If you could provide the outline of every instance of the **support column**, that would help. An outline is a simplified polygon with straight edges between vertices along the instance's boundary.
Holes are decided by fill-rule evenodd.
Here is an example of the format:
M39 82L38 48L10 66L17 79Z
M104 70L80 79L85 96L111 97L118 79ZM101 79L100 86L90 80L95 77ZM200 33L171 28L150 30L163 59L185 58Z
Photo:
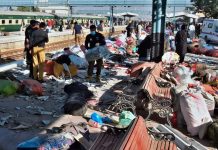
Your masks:
M165 29L166 25L165 24L166 14L166 10L167 0L162 0L162 9L161 14L162 12L161 17L161 35L160 40L161 38L161 43L160 50L161 48L160 55L160 59L161 59L164 53L164 47L165 33Z
M152 44L151 57L151 61L153 61L157 62L161 61L161 58L164 52L164 41L165 23L166 5L166 1L168 0L153 0L152 9Z
M110 21L111 32L114 33L114 27L113 16L114 10L114 6L111 6L111 18L110 19L111 23Z

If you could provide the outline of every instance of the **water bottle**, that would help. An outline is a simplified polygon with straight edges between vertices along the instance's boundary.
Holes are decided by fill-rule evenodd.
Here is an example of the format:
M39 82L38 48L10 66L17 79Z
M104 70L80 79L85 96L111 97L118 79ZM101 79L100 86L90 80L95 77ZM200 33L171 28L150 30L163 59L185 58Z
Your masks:
M103 123L102 118L100 115L94 112L93 114L92 112L91 118L92 120L100 124L101 125Z

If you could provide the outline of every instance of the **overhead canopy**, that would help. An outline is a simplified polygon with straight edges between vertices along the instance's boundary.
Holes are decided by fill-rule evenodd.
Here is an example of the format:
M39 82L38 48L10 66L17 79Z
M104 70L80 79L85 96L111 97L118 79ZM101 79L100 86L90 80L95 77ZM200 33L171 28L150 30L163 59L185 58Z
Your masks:
M185 12L176 12L175 15L175 17L179 17L184 16L191 18L197 19L200 17L194 14L192 14ZM173 18L174 16L174 14L172 13L170 13L165 15L169 18Z
M121 16L128 17L135 17L139 16L139 15L135 13L125 12L126 13L122 13L118 14Z

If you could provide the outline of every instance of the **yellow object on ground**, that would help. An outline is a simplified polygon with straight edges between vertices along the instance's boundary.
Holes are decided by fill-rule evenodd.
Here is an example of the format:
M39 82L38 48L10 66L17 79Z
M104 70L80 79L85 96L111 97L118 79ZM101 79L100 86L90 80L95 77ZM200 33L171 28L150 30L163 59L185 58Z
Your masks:
M62 64L57 64L59 63L55 62L54 67L53 71L54 69L54 76L56 77L60 77L62 74L63 73L68 76L69 76L69 73L68 72L64 70L64 68ZM73 76L77 75L77 71L78 71L77 67L73 64L70 64L68 67L70 71L71 75L72 76Z

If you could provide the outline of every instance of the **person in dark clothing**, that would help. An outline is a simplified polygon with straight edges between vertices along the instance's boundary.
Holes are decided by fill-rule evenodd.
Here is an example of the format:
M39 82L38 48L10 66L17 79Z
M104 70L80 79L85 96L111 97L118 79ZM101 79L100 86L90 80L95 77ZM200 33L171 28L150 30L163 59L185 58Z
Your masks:
M101 46L106 44L105 39L105 37L100 33L96 32L96 27L95 25L91 25L90 28L91 33L86 36L85 43L85 48L88 50L98 46ZM93 70L94 68L95 61L91 61L87 62L89 63L87 75L88 81L92 81ZM100 59L96 60L97 64L96 81L99 82L100 82L100 78L101 70L103 62L103 59Z
M45 42L46 44L49 40L48 37L48 33L45 31L46 25L44 22L41 22L39 26L40 28L32 33L31 42L31 47L33 47L32 53L33 61L33 73L34 79L39 81L42 82L43 82L43 71L45 60Z
M60 22L59 31L62 32L63 31L64 21L62 19Z
M146 37L140 44L138 48L137 54L138 52L139 55L139 61L143 61L147 60L148 50L151 49L152 45L152 40L151 35L150 35L146 36Z
M134 26L132 22L129 22L128 26L126 27L127 33L127 37L131 37L131 33L132 34L134 30Z
M30 39L32 35L33 32L38 29L38 22L34 20L30 20L30 25L26 28L25 33L25 41L24 45L25 47L24 51L26 54L26 63L29 69L30 73L29 72L29 77L33 78L33 71L32 60L32 56L30 46Z
M195 32L196 37L198 37L198 39L201 32L201 25L200 24L196 24L195 29L196 29Z
M187 31L186 26L184 23L181 27L181 31L178 31L175 37L176 51L176 52L180 57L180 62L181 64L184 60L185 55L187 51Z

